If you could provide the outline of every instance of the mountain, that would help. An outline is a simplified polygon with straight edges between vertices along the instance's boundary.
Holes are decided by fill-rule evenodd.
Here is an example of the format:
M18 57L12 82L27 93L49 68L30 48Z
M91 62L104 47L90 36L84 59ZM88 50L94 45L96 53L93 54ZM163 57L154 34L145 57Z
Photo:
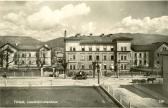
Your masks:
M57 47L64 48L64 37L59 37L61 38L55 38L57 39L50 40L46 42L43 43L46 44L50 47L53 48Z
M132 44L141 45L154 43L159 42L168 42L168 34L167 36L165 35L153 34L149 34L135 33L121 33L112 35L113 36L118 35L116 36L126 37L133 38L132 43Z
M149 44L157 42L168 42L168 36L164 35L154 34L150 34L134 33L116 33L118 34L113 34L101 35L98 37L111 37L113 39L119 37L124 37L133 38L132 43L133 44L138 45L142 45ZM54 47L59 47L64 48L64 39L63 37L59 37L61 38L57 38L46 42L44 43L47 44L51 47L53 48ZM85 36L81 35L83 36L78 36L78 38L88 37L89 36ZM96 37L95 35L94 37Z
M18 44L19 45L29 45L38 44L42 44L42 42L31 37L26 36L28 37L24 36L0 36L0 46L6 43L9 43L14 45Z
M105 37L111 37L111 39L113 39L117 37L124 37L133 38L132 43L133 44L138 45L142 45L149 44L157 42L168 42L168 36L164 35L154 34L150 34L134 33L118 33L116 34L111 34L96 36L98 37L102 37L102 39ZM47 44L49 47L54 48L64 48L64 37L57 38L52 40L50 40L46 42L42 42L31 37L19 36L0 36L0 45L1 45L5 43L17 44L22 45L22 44L26 45L41 44ZM90 37L88 36L83 36L85 35L80 36L79 33L77 37L83 39L81 38ZM95 38L97 37L95 36L91 36ZM76 37L74 36L73 36L74 38Z

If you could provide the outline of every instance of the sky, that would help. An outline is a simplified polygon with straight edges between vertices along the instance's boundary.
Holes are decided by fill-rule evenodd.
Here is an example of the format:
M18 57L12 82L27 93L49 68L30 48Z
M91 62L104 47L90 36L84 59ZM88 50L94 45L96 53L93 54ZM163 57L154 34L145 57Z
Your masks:
M67 31L67 35L71 36L79 33L83 35L87 35L91 33L94 35L117 33L140 33L159 34L168 35L168 1L44 1L38 0L36 1L0 1L0 36L29 36L42 41L46 41L60 37L63 37L65 29Z

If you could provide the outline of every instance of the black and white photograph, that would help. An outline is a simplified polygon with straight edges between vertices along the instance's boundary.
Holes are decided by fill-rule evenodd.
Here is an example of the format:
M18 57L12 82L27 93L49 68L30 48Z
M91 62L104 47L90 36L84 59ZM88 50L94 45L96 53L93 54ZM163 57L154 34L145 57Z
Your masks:
M10 1L0 1L0 108L23 108L27 107L32 108L37 108L42 107L47 108L51 107L56 108L168 108L168 0L159 1L155 0L118 0L95 1L83 0L71 0L67 1L57 0L26 0L21 1L15 0Z

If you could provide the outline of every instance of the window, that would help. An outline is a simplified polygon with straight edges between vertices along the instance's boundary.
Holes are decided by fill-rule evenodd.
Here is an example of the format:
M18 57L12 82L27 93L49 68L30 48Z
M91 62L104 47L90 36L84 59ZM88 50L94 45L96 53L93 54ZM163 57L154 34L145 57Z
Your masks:
M124 68L126 71L127 67L126 64L124 64Z
M85 48L83 46L82 51L85 51Z
M70 70L72 70L72 65L70 65Z
M161 50L165 51L166 49L166 47L162 47L164 48Z
M100 50L98 46L96 49L96 51L99 51Z
M76 68L76 66L74 64L73 67L74 71Z
M69 60L73 60L72 55L69 55Z
M142 65L142 61L140 59L139 61L139 65Z
M121 51L124 51L124 49L125 48L121 47Z
M137 60L135 60L134 63L134 65L137 65Z
M16 59L14 63L15 63L16 66L17 64L17 60Z
M104 69L107 69L107 67L105 63L104 65Z
M105 54L103 58L106 62L107 59L107 56Z
M144 59L144 65L148 64L147 63L146 59L145 61Z
M85 47L83 46L81 46L81 51L85 51Z
M158 64L161 62L157 61L157 65Z
M72 47L70 47L70 51L72 51Z
M31 53L29 53L29 57L31 57Z
M127 47L124 47L124 51L127 51Z
M111 51L114 51L114 49L115 48L111 47Z
M89 47L89 51L92 51L92 47Z
M73 60L77 59L76 58L74 54L73 56Z
M127 60L127 56L124 56L124 60Z
M23 52L22 57L25 57L25 54Z
M123 70L123 64L121 64L121 70Z
M85 69L85 67L86 66L82 65L82 69Z
M143 57L142 56L141 52L140 54L139 52L139 58Z
M29 61L29 65L31 65L31 61Z
M92 65L89 65L89 69L92 69Z
M137 53L136 54L135 52L134 57L137 58Z
M107 47L105 45L103 48L103 51L107 51Z
M146 55L147 56L145 52L144 54L144 59L146 59Z
M76 48L73 48L73 51L76 51Z
M89 55L89 61L93 60L92 59L92 55Z
M157 54L158 58L160 55L158 52Z
M25 64L25 63L22 59L22 65Z
M114 56L112 54L111 56L111 60L114 60Z
M99 60L99 55L97 55L96 58L96 60Z
M123 60L123 55L121 55L121 60Z

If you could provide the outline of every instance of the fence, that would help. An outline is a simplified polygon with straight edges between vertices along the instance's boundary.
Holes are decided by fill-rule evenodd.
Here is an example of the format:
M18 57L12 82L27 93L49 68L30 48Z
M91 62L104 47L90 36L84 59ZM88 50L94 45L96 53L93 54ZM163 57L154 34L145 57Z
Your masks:
M114 99L120 103L123 107L128 108L132 108L131 103L131 102L127 97L126 95L117 90L113 89L110 85L106 85L102 84L101 87L107 91Z

